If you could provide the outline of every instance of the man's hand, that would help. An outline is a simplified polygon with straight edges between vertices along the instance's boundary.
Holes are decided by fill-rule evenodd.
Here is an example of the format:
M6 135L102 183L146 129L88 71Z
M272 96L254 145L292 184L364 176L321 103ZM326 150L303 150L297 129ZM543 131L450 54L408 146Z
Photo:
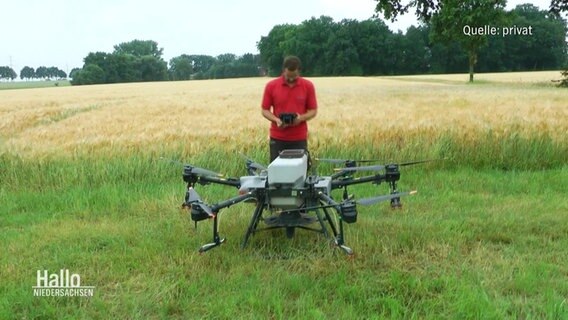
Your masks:
M296 116L293 121L291 125L293 126L297 126L298 125L304 121L302 117L299 113L296 113Z

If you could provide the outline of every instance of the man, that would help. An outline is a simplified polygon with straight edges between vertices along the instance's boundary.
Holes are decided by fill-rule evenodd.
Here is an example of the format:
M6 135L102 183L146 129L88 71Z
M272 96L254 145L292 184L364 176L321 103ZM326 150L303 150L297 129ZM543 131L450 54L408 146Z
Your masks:
M317 104L315 88L312 82L300 76L301 62L299 58L295 56L289 56L284 59L283 66L283 71L281 76L268 82L265 88L262 103L262 114L267 120L271 121L270 134L270 162L277 158L281 151L287 149L301 149L308 150L307 146L308 130L307 122L315 117L317 113ZM284 113L291 113L296 116L290 123L286 123L279 117Z

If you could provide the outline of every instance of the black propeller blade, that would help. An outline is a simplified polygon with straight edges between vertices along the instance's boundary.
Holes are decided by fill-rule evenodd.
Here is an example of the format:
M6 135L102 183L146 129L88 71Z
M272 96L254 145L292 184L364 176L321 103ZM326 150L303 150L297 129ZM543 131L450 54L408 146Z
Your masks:
M444 160L442 159L428 159L426 160L421 160L409 162L401 163L397 165L399 166L406 166L418 164L430 162Z
M392 167L408 166L413 165L429 162L435 161L439 161L441 159L430 159L426 160L422 160L400 163L401 164L393 163L386 165L382 165L362 166L352 167L340 168L334 169L337 171L355 172L356 171L379 171L384 169L387 167L391 168Z
M338 171L344 171L348 172L363 171L379 171L385 169L385 166L381 165L373 165L371 166L363 166L355 167L337 168L333 170Z
M266 167L253 160L245 155L241 153L238 154L246 161L247 167L258 170L266 170Z
M339 159L338 159L318 158L315 158L316 161L331 163L336 164L343 164L351 162L360 163L365 163L378 162L382 160L372 159L359 160Z
M193 166L187 164L185 165L184 166L184 173L187 174L193 174L201 176L213 176L222 177L223 175L219 173L215 172L205 169Z
M386 201L404 196L412 195L417 193L416 189L414 191L398 193L393 194L374 197L361 199L356 201L358 204L365 205L371 205L379 202Z

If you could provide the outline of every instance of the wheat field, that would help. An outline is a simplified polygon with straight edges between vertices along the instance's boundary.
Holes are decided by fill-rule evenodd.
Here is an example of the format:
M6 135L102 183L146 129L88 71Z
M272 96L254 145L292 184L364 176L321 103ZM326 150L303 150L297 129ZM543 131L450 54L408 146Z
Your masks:
M5 90L0 92L0 151L25 157L64 156L79 154L127 154L134 151L159 152L166 150L183 149L182 155L189 155L216 145L231 149L245 149L266 143L269 125L260 115L260 103L266 78L124 84L18 90ZM443 135L450 134L464 144L472 143L481 133L491 132L496 139L513 134L523 137L536 134L545 135L554 141L565 143L568 130L568 92L551 86L546 82L558 77L559 72L519 73L520 74L479 74L477 78L493 82L480 85L466 85L466 75L387 77L314 78L319 106L318 116L310 123L309 143L315 152L354 143L376 149L383 145L403 145L410 141L421 144L433 143ZM523 83L509 84L511 79L526 79Z

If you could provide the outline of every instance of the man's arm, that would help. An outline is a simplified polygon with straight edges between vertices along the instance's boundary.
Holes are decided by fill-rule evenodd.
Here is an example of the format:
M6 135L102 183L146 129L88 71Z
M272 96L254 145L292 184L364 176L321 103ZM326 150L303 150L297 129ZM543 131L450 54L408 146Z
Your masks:
M294 121L294 125L297 125L304 121L308 121L314 118L317 114L317 109L307 109L309 110L305 113L297 116Z
M305 113L301 115L298 115L297 119L301 122L302 121L308 121L314 118L317 114L317 109L307 109L309 110Z
M282 120L274 115L269 109L262 109L262 113L263 117L272 122L275 122L278 127L282 127L283 125Z

